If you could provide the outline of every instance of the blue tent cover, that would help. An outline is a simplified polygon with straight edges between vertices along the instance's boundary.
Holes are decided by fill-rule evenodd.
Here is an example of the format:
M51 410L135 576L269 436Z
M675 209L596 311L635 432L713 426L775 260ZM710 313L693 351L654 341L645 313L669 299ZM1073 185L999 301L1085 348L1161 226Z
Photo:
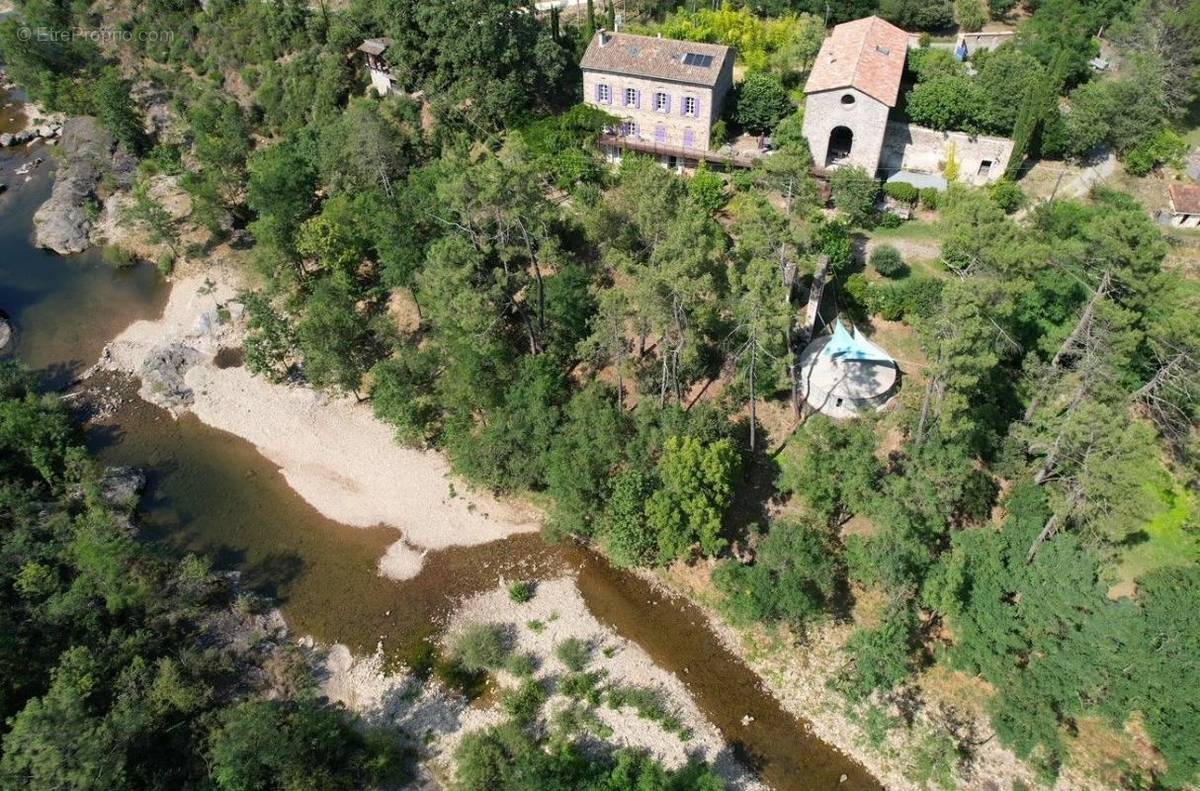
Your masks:
M893 358L880 348L869 341L856 331L852 334L843 324L839 318L835 324L834 331L830 340L821 351L822 356L832 359L838 358L848 360L890 363L894 364Z

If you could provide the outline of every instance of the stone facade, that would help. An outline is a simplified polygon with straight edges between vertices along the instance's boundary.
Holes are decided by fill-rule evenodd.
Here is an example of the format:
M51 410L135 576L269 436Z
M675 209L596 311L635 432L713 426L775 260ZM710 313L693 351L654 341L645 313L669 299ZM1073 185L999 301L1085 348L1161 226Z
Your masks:
M844 88L808 94L806 101L803 131L809 143L815 165L821 169L846 164L861 166L873 176L878 168L890 109L886 104L854 88Z
M723 102L732 84L732 57L722 69L720 78L715 86L691 85L628 75L588 70L583 71L583 85L585 102L621 118L620 136L650 144L657 144L667 148L703 152L709 150L711 125L719 118Z
M985 136L973 136L960 132L942 132L904 123L892 122L887 124L887 131L879 167L882 176L887 177L901 170L923 173L942 174L950 156L951 146L959 167L958 181L978 185L991 183L1002 178L1012 153L1014 143L1011 139Z

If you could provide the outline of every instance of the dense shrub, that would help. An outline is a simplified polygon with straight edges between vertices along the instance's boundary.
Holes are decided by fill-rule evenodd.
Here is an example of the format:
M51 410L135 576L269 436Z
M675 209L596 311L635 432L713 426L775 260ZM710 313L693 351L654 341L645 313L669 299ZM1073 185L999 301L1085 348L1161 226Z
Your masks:
M509 656L510 648L503 630L500 626L493 624L472 624L454 642L453 653L459 664L468 671L477 672L501 667Z
M904 182L894 181L896 182L887 182L884 187L886 194L894 200L911 205L915 205L919 196L919 190L911 184Z
M928 187L920 190L920 203L923 208L930 210L938 210L940 203L941 191L933 187Z
M1018 184L1007 179L1003 179L996 182L989 187L989 193L992 199L1007 214L1011 214L1025 205L1026 197Z
M502 699L502 709L512 717L514 721L523 725L532 723L537 717L548 697L547 692L539 682L532 678L525 678L517 688L506 691Z
M1164 164L1178 166L1187 150L1187 143L1179 134L1168 128L1163 129L1132 148L1124 156L1125 169L1133 175L1142 176L1146 175L1156 168Z
M873 250L870 256L870 263L880 275L890 278L898 278L907 273L908 269L899 251L895 247L888 245L880 245Z

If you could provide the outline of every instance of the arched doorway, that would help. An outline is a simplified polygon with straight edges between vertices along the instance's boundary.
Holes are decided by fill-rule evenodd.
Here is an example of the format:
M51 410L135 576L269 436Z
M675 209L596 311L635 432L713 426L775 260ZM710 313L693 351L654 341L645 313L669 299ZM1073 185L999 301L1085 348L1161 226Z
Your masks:
M853 141L853 133L847 126L837 126L831 131L825 163L826 167L839 164L850 157Z

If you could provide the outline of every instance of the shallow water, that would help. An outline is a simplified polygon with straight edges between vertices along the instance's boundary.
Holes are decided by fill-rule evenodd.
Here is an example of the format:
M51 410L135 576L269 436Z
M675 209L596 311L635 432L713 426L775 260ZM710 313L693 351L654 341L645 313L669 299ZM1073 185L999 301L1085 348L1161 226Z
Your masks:
M169 291L152 266L143 264L118 268L106 262L98 249L66 257L33 247L32 215L50 194L54 161L52 147L38 144L0 150L0 178L9 188L0 197L0 310L10 317L16 330L16 341L0 354L15 355L44 374L51 386L62 386L95 362L104 344L135 319L160 316ZM14 171L41 156L44 161L29 173L29 181ZM0 91L0 105L7 101Z
M641 647L688 686L699 707L724 734L741 757L777 789L868 789L880 787L861 767L817 739L763 691L749 669L721 645L693 604L664 596L638 577L613 569L595 553L571 545L549 546L530 533L487 545L429 553L420 576L400 583L378 576L375 564L398 533L391 528L357 529L328 520L292 491L277 468L248 442L187 417L174 421L166 412L138 400L130 383L113 382L126 401L118 413L89 429L89 443L106 463L135 465L146 470L148 479L141 519L147 536L170 551L204 553L217 568L240 571L247 585L278 600L293 630L325 642L343 642L360 654L382 645L387 655L399 661L439 633L456 600L492 588L502 579L545 579L575 570L584 599L598 618ZM150 265L115 270L96 251L65 258L32 248L32 213L49 193L52 160L41 145L0 153L0 179L10 183L10 193L0 196L0 308L15 319L19 340L6 351L45 373L50 384L63 384L94 362L104 344L135 319L159 316L169 291ZM13 169L39 154L47 160L28 183L14 184ZM243 361L231 351L219 362L234 367ZM755 718L748 726L740 723L745 713Z

